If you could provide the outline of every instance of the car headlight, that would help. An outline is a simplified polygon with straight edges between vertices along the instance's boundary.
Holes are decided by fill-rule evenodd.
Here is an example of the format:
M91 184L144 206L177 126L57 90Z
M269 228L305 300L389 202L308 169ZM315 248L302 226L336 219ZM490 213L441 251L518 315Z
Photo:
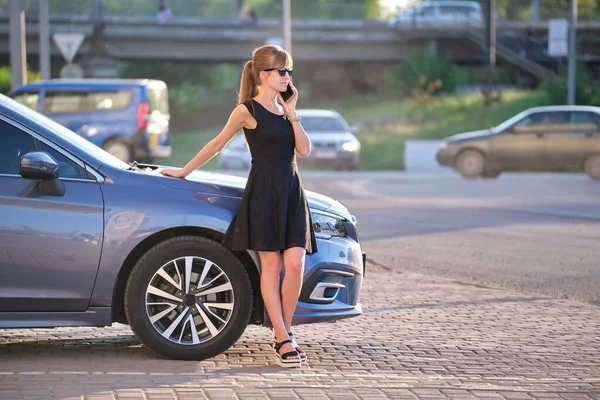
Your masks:
M346 231L343 222L344 218L325 212L312 210L311 215L315 236L319 238L328 239L335 236L340 237L346 237Z
M359 143L355 141L350 141L352 142L346 142L341 145L343 146L341 146L344 151L351 152L359 151L360 145Z

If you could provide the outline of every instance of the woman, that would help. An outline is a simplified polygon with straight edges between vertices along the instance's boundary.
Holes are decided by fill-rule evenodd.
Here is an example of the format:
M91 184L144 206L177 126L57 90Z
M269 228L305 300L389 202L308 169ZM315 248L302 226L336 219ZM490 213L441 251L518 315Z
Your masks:
M285 367L295 367L306 361L306 355L298 346L291 333L291 325L301 288L303 275L305 254L318 251L307 201L297 167L295 153L306 157L311 151L311 142L300 122L295 109L299 94L291 81L292 59L289 53L278 46L267 45L253 51L253 59L245 64L242 74L239 95L239 104L233 111L224 129L212 140L182 169L167 169L162 171L163 175L183 178L202 165L220 151L242 127L252 155L252 165L239 211L231 223L225 237L225 245L234 250L251 249L257 251L261 262L261 293L275 333L275 350L281 365ZM285 103L280 92L285 92L289 84L293 94ZM280 290L281 252L285 268L285 276Z

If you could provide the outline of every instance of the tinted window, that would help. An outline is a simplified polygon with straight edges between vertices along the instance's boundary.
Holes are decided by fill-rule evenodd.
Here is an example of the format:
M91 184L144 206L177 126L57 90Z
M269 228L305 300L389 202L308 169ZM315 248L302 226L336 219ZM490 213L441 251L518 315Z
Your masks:
M87 178L87 173L79 165L44 143L37 140L37 150L45 152L52 156L57 162L59 166L59 177L64 178Z
M38 102L39 98L39 93L35 92L28 92L24 93L20 93L13 96L13 99L18 102L22 104L35 111L37 111Z
M110 165L116 168L129 168L128 164L118 159L86 139L76 134L62 125L47 117L37 112L33 111L11 99L4 103L11 107L15 112L19 114L26 125L31 123L45 126L49 130L60 136L71 143L82 151L94 157L102 164ZM0 152L3 150L0 144Z
M43 151L48 153L56 160L59 165L59 177L78 178L86 177L87 173L74 162L32 136L8 123L0 120L0 174L7 174L20 175L20 158L27 153L34 151Z
M77 92L58 91L54 92L52 91L46 92L43 104L43 112L47 114L54 113L66 113L96 111L103 111L118 110L126 108L130 103L132 96L131 90L120 90L118 91Z
M11 174L20 175L20 157L28 152L35 151L35 142L33 137L25 132L4 121L0 120L0 174Z
M350 131L348 127L344 122L337 118L331 117L320 117L308 116L302 118L301 122L303 127L307 133L324 131L331 132L345 132Z

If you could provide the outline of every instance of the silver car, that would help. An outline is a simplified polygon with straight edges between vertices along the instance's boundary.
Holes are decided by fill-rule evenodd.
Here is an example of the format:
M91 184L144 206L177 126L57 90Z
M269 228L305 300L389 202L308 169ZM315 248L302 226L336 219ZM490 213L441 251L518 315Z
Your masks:
M270 325L259 293L260 261L254 251L234 252L220 243L239 206L246 179L196 170L184 180L161 176L161 166L129 164L123 162L59 124L0 94L0 328L23 328L73 326L108 326L115 322L129 324L142 343L157 354L170 358L201 360L222 353L241 336L248 324ZM306 191L318 240L319 252L306 257L304 283L293 322L297 324L335 320L361 315L360 294L366 259L361 249L355 219L343 205L329 197Z
M333 110L323 110L301 109L296 112L302 118L301 123L312 141L312 150L310 155L306 157L297 157L298 164L319 167L354 170L358 168L361 145L348 124L340 114ZM231 140L229 144L223 149L219 156L219 164L222 169L249 169L251 164L251 155L241 133Z

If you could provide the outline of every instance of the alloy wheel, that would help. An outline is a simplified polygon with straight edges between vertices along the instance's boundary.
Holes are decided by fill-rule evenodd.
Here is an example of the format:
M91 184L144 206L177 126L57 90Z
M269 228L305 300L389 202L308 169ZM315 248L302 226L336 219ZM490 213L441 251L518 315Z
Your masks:
M145 293L145 306L148 318L153 326L161 336L176 344L187 345L195 345L207 342L216 337L227 325L232 315L234 307L234 292L230 279L219 266L207 259L195 256L186 256L171 260L158 269L151 279Z

